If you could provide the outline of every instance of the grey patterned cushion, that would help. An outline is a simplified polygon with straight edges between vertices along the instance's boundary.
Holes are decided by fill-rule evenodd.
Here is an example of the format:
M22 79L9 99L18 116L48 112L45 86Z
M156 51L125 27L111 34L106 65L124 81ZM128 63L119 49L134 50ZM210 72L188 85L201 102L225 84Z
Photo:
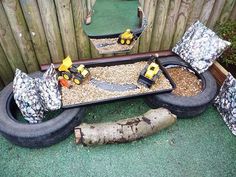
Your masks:
M222 86L218 95L215 100L215 105L223 118L227 125L234 135L236 135L236 79L230 74L228 74L227 78L224 82Z
M227 41L220 39L216 34L216 33L209 29L201 23L202 22L197 21L186 31L182 38L175 46L172 50L174 53L178 54L181 58L187 62L199 73L201 73L205 71L213 64L214 60L218 58L223 52L231 43Z
M40 123L44 117L44 111L60 109L61 105L61 95L58 87L57 74L55 69L53 65L44 73L43 78L32 78L18 69L16 70L15 77L13 83L13 88L14 98L16 103L25 119L30 123Z

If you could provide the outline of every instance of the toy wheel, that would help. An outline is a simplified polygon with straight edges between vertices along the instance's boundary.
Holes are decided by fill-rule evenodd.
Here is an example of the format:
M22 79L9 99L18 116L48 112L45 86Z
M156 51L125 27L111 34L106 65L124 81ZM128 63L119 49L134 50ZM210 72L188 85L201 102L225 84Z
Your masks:
M74 76L73 81L75 84L80 85L82 81L83 77L81 74L78 74Z
M69 80L72 78L72 74L69 72L63 72L62 75L64 79Z
M131 40L126 40L126 44L129 45L131 44Z
M81 84L81 80L76 78L74 78L73 81L75 84L80 85Z
M123 39L121 39L120 42L122 45L125 44L125 40Z

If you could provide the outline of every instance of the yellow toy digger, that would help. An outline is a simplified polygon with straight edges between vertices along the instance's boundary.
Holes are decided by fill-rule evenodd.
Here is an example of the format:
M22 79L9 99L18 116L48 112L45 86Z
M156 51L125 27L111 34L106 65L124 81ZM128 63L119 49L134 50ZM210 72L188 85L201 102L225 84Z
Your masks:
M69 56L65 58L62 63L59 67L58 70L60 74L63 78L67 80L71 80L72 79L74 83L78 85L82 83L83 79L84 79L89 75L89 71L83 64L79 65L73 64L71 59Z
M149 60L149 64L145 66L145 67L141 72L138 79L138 82L149 88L153 85L160 76L162 72L159 67L159 65L155 62L156 56L152 56L150 62Z
M117 42L120 44L125 45L125 44L130 45L133 41L134 40L137 38L135 34L129 29L127 29L124 33L120 34L120 35Z

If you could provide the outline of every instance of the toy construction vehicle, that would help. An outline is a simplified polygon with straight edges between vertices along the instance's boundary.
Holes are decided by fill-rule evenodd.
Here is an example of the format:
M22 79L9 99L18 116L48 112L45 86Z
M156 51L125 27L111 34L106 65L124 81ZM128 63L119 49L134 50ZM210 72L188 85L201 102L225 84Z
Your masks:
M124 33L120 34L120 35L117 42L120 44L124 45L125 44L130 45L134 39L135 40L137 38L135 34L129 29L127 29Z
M76 84L78 85L82 83L82 82L89 74L89 70L85 68L85 66L83 64L79 65L73 64L70 57L68 55L68 57L64 59L62 63L59 67L58 69L59 73L59 75L63 77L63 78L67 80L71 80Z
M141 72L138 79L138 83L142 84L147 87L150 88L156 81L160 76L162 72L159 67L159 65L155 62L155 58L157 57L152 57L152 58L149 63L149 64L145 66L145 67Z

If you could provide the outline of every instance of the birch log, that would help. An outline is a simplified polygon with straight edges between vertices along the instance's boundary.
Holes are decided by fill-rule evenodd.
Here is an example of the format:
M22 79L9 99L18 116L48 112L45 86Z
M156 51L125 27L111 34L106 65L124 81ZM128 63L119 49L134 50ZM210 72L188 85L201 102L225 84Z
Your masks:
M157 109L153 109L140 116L122 120L115 122L102 123L92 124L82 124L75 128L75 135L77 144L81 143L85 145L107 144L116 143L120 143L132 141L140 139L153 134L163 129L168 127L176 122L176 116L166 109L162 108Z

